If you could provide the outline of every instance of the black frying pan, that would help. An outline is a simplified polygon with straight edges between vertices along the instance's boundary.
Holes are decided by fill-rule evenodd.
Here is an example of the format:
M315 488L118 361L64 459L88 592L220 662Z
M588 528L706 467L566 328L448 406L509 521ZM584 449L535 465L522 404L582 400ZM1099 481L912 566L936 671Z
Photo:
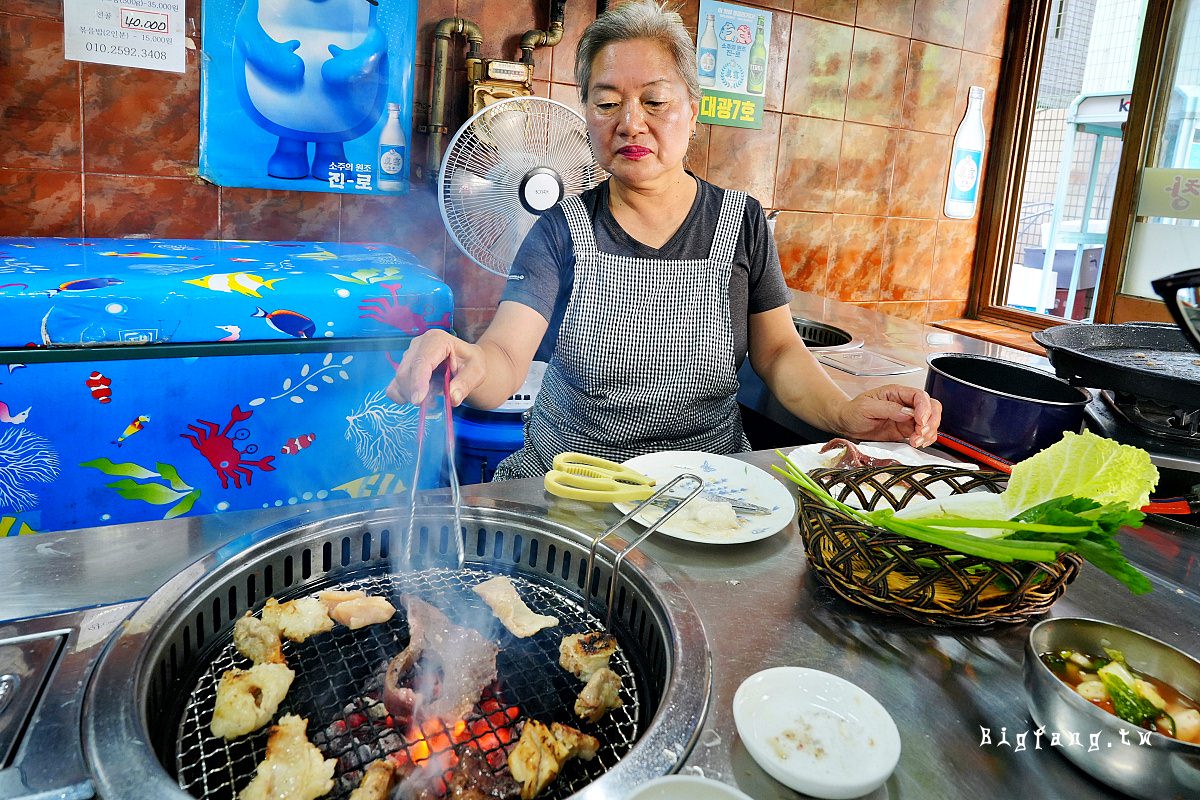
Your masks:
M1058 376L1075 385L1099 389L1108 389L1179 406L1192 407L1200 405L1200 354L1195 351L1177 326L1171 324L1133 322L1121 324L1090 324L1062 325L1033 333L1033 338L1047 350L1047 355Z

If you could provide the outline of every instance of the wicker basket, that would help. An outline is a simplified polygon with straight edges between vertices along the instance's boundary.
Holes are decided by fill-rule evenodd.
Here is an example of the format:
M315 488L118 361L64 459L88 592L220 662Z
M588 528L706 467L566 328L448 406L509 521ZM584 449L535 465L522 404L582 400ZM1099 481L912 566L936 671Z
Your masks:
M802 489L799 493L799 526L810 567L820 581L850 603L929 625L989 625L999 623L1018 623L1048 611L1083 565L1080 556L1066 553L1055 562L999 562L955 552L868 525L829 507ZM954 467L896 466L835 470L815 470L810 476L833 496L849 505L871 510L885 505L898 509L915 500L983 489L1001 492L1006 475Z

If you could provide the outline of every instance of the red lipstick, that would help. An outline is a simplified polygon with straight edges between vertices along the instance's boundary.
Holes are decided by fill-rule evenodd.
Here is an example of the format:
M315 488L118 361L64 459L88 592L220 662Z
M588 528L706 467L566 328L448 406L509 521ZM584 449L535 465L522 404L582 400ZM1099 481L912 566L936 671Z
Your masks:
M648 155L652 152L649 148L633 145L629 145L619 149L617 153L626 158L633 160L638 160Z

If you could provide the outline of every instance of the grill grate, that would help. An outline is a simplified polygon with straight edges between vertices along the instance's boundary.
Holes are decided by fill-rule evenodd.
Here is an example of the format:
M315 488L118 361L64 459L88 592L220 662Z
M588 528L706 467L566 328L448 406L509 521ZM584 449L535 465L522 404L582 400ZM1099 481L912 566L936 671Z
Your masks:
M395 600L401 594L415 594L445 611L456 624L473 626L500 646L495 696L484 698L474 712L486 720L504 719L507 708L519 709L519 718L566 723L597 737L602 745L593 761L571 760L541 797L566 798L613 767L632 747L646 724L647 713L638 698L651 696L642 667L626 655L639 650L619 626L614 630L621 648L610 665L622 678L622 707L609 712L594 726L575 718L572 705L583 684L558 665L558 644L564 635L600 628L601 621L554 585L470 563L465 570L432 569L398 576L377 569L328 583L318 588L360 589ZM374 716L385 663L408 642L407 623L401 608L389 623L352 631L340 626L303 643L285 642L284 651L296 677L276 716L293 712L309 719L308 736L327 758L338 758L333 798L345 798L357 783L362 769L376 758L408 748L418 743ZM212 735L208 729L213 711L217 681L225 669L250 665L233 647L231 629L211 644L215 654L204 662L183 707L177 730L175 769L180 786L192 796L206 800L232 800L249 781L266 749L267 727L229 743ZM508 575L531 610L559 617L560 625L523 640L509 634L470 587L498 574ZM488 727L496 735L479 748L496 764L501 758L494 723ZM306 586L303 594L312 593L318 587Z

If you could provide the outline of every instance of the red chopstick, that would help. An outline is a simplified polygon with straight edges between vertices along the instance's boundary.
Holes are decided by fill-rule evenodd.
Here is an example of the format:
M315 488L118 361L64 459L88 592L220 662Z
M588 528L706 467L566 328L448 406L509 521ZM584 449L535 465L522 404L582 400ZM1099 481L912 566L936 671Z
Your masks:
M939 432L937 436L937 443L960 454L965 455L977 462L1007 474L1011 473L1012 462L990 453L983 449L947 433Z

